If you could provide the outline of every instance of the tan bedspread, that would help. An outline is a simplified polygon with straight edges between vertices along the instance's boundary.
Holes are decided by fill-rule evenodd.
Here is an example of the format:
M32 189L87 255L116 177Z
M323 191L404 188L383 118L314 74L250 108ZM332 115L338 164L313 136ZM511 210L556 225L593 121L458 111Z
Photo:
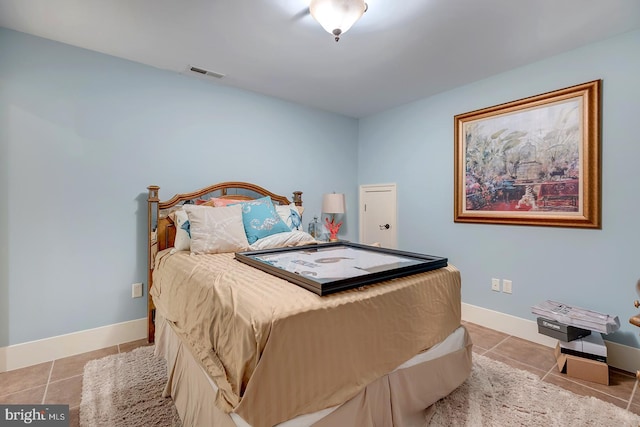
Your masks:
M157 309L170 320L219 387L216 403L225 412L234 411L255 427L273 425L299 415L342 403L356 394L369 383L392 370L405 361L444 339L460 325L460 273L453 266L321 297L304 289L235 260L233 254L197 255L181 252L171 255L164 251L157 255L151 294Z

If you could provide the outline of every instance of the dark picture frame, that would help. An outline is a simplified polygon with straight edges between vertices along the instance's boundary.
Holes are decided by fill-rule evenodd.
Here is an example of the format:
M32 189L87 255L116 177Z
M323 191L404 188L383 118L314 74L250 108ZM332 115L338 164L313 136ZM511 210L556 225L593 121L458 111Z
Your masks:
M321 296L409 275L429 271L447 266L448 258L345 242L334 242L293 247L241 252L234 254L237 260L302 287Z
M454 116L455 153L454 166L454 222L594 228L601 228L601 153L600 130L601 123L600 102L601 79L574 86Z

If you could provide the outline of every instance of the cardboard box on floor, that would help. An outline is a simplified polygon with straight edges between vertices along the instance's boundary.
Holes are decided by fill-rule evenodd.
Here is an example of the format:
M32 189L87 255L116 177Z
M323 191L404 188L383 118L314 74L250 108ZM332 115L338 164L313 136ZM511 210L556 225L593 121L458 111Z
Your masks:
M561 352L560 344L558 343L554 351L559 371L567 374L567 376L606 385L609 385L609 374L608 365L605 363L576 356L565 354Z

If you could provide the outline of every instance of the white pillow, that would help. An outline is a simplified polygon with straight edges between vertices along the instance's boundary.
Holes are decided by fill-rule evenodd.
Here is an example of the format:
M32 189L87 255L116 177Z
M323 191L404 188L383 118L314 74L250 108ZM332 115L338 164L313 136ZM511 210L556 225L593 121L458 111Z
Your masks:
M303 230L301 214L299 207L292 203L288 205L276 205L275 207L278 214L291 230Z
M242 205L235 205L224 207L217 207L197 206L189 205L184 207L189 219L191 234L191 252L196 254L213 253L234 252L246 250L249 246L245 232L242 217Z
M294 231L274 234L260 239L253 243L249 248L251 250L272 249L270 248L286 247L299 246L309 244L318 243L311 235L303 231L293 230Z
M191 246L190 228L190 224L189 219L187 213L183 210L175 211L174 218L174 224L176 229L176 233L174 243L174 247L171 251L172 254L178 251L189 251Z

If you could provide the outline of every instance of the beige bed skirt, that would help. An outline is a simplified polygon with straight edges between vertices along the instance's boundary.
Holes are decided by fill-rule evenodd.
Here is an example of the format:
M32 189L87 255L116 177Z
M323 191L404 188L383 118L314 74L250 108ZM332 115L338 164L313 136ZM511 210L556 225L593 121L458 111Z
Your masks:
M431 405L457 388L470 375L472 364L472 343L466 330L463 325L454 334L463 334L455 346L426 361L415 358L418 362L412 363L412 359L392 372L372 382L356 395L341 405L298 417L280 424L281 427L312 426L316 427L351 426L424 426L430 417ZM215 405L216 391L214 384L173 329L171 324L158 315L156 319L156 354L167 359L168 381L165 390L164 397L172 396L184 426L246 427L250 425L236 414L226 414Z

